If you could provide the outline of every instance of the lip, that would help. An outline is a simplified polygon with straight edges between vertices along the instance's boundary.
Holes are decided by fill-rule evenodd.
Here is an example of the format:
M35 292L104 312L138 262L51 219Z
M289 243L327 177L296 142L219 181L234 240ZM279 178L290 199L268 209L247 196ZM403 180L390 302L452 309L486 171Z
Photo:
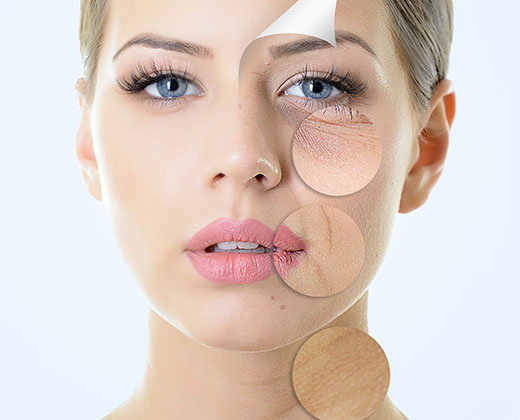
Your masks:
M274 245L277 249L281 249L283 252L275 252L273 255L273 261L279 275L284 279L295 268L306 253L306 246L305 241L294 233L292 231L287 225L283 224L279 226L274 239Z
M189 241L185 251L196 271L205 278L216 283L247 284L261 281L273 275L275 267L281 276L289 272L296 267L305 253L305 242L291 231L287 226L281 225L276 235L273 230L257 220L250 218L238 222L228 218L222 218L214 221L196 233ZM254 242L274 252L256 253L206 252L207 248L219 242Z

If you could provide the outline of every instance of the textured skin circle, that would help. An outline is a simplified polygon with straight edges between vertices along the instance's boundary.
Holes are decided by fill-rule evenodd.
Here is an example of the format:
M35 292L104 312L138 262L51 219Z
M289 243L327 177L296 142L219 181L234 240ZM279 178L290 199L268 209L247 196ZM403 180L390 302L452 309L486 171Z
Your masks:
M312 114L301 123L294 136L292 147L292 156L295 167L302 180L311 188L320 193L331 196L345 196L359 191L368 185L378 172L382 158L382 143L380 137L373 124L366 116L354 111L339 111L333 107L329 107Z
M305 250L299 258L299 264L290 270L283 270L274 262L278 273L285 283L294 290L307 296L316 297L324 297L333 295L344 290L355 281L361 270L364 261L365 251L365 243L363 235L354 220L344 212L332 206L320 205L311 205L297 210L284 220L277 232L275 239L283 226L287 227L305 242Z
M320 331L309 338L301 347L294 360L292 374L293 388L301 405L311 414L321 420L363 420L373 414L386 397L390 381L390 369L385 353L376 341L367 334L357 329L346 327L332 327Z

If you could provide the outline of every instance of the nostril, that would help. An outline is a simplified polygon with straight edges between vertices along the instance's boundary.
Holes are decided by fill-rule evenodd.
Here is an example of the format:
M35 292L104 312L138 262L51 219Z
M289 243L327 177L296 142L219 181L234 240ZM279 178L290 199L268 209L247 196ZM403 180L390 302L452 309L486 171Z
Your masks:
M264 178L266 177L262 174L258 174L254 177L259 181L262 182L263 178Z

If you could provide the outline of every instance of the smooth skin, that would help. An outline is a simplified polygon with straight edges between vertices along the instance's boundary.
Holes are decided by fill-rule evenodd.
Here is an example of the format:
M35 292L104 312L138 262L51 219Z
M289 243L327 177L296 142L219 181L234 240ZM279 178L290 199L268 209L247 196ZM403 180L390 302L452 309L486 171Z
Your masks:
M265 28L293 4L294 0L263 1L255 0L192 1L164 0L111 0L108 24L101 50L95 94L92 103L85 102L86 84L81 78L76 87L82 112L77 138L77 155L89 193L107 207L121 251L149 305L149 353L145 375L130 399L104 419L122 419L301 420L311 418L296 401L290 378L292 361L303 342L321 328L346 325L367 332L367 289L384 257L396 213L413 211L425 202L443 169L456 102L449 81L438 83L428 111L420 116L414 108L406 71L392 41L382 1L339 0L335 28L349 31L363 38L375 51L377 59L357 44L345 43L335 49L317 50L274 60L266 53L269 46L303 38L297 35L281 35L254 40ZM356 281L343 292L324 298L312 298L296 293L275 275L252 285L218 285L199 276L185 254L186 244L196 231L219 217L256 218L274 230L298 208L313 204L332 205L345 212L357 223L366 241L365 263ZM373 181L360 192L344 197L326 197L312 190L299 180L291 160L291 143L299 117L286 112L290 105L301 109L302 97L285 82L299 75L307 64L326 75L332 65L354 74L369 86L362 98L353 99L352 106L369 117L382 137L383 151L381 166ZM152 61L168 63L182 74L186 70L200 82L192 94L179 104L160 107L151 103L145 91L137 95L124 94L115 83L139 64L148 65ZM196 43L212 49L212 59L134 45L112 60L113 55L131 38L142 33L152 33ZM387 398L370 419L375 420L404 418ZM314 101L309 107L315 110L321 105Z

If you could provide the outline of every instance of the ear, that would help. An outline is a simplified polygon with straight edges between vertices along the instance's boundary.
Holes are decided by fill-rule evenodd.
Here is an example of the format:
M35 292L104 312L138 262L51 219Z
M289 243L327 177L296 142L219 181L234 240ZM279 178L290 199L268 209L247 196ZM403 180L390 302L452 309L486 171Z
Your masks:
M456 106L455 94L452 89L452 83L448 80L443 80L437 84L430 102L430 106L425 118L419 141L419 156L407 176L405 181L401 199L399 213L408 213L423 205L429 197L430 193L441 175L446 160L449 142L450 131L455 116Z
M87 85L86 81L83 77L77 80L75 87L78 97L82 115L76 138L76 152L81 167L82 175L91 195L97 200L102 202L101 188L97 162L93 146L90 122L90 108L86 101Z

